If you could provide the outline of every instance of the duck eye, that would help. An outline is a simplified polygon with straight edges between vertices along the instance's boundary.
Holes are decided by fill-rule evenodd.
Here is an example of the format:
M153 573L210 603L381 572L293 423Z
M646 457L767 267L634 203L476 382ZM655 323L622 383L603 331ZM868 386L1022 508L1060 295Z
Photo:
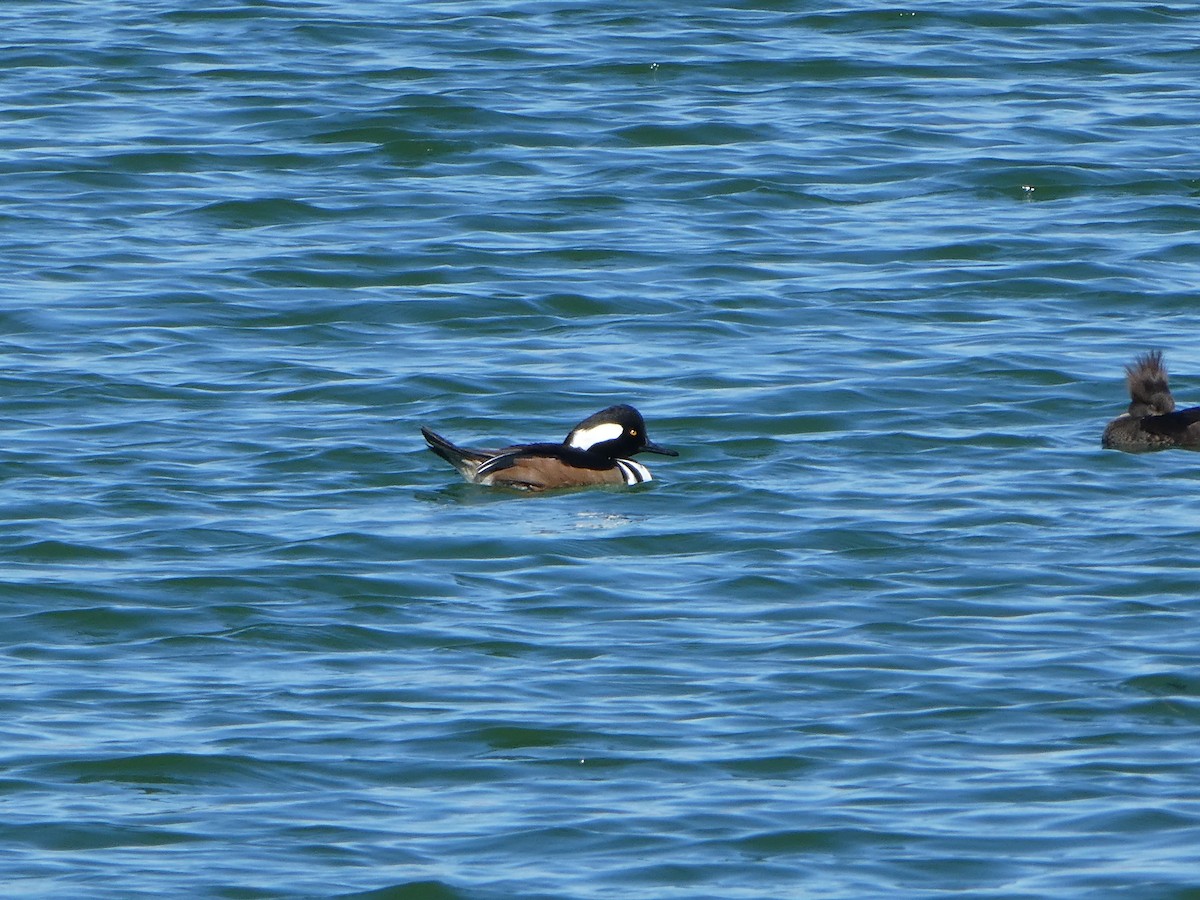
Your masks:
M631 436L637 436L638 432L637 429L630 428L629 432Z

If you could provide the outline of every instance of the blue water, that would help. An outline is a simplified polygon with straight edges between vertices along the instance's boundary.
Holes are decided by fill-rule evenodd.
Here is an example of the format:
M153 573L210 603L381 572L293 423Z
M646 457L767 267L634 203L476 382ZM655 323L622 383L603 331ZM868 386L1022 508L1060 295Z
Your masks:
M457 898L1200 897L1200 526L1194 501L1200 456L1101 451L1100 431L1125 405L1123 366L1143 350L1163 349L1180 404L1200 404L1200 6L1190 3L671 4L659 2L88 2L9 0L0 7L0 338L4 363L0 393L0 877L6 897ZM643 457L656 479L645 487L528 497L466 485L422 444L421 423L468 444L560 439L582 417L614 402L634 403L677 458Z

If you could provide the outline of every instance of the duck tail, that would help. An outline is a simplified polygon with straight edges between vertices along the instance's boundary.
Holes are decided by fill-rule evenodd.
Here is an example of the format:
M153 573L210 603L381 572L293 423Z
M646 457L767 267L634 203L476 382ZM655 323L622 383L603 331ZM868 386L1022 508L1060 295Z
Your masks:
M1131 416L1159 415L1173 411L1175 406L1168 382L1168 375L1163 362L1162 352L1157 350L1145 353L1137 357L1132 364L1126 366L1126 378L1131 398L1129 412Z
M451 464L468 480L473 480L480 463L488 458L488 454L466 448L460 447L423 425L420 429L430 450Z

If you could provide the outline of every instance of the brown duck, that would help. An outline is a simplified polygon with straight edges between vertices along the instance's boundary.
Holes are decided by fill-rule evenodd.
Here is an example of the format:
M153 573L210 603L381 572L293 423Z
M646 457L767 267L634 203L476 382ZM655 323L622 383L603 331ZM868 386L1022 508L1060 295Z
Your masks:
M1126 366L1126 378L1131 398L1128 411L1108 424L1102 436L1102 447L1130 452L1141 452L1165 449L1174 447L1200 449L1200 406L1177 411L1168 383L1168 377L1160 351L1150 351L1136 358L1132 364Z

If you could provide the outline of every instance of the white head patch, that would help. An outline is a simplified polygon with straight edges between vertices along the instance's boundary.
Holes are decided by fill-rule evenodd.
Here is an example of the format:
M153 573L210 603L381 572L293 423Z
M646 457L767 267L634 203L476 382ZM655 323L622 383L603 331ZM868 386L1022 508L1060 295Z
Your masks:
M568 446L583 450L587 450L603 442L614 440L622 436L624 429L620 424L613 422L607 422L574 431L569 435Z

